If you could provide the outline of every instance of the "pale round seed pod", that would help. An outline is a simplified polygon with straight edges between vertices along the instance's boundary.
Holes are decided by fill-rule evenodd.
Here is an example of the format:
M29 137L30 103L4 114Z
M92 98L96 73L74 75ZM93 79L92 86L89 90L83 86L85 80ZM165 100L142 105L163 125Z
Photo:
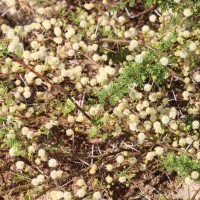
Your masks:
M17 161L16 166L17 169L19 170L23 170L23 169L25 165L26 164L22 161Z
M116 160L118 164L119 163L120 164L124 162L124 157L122 155L118 155L120 156L117 156Z
M118 177L120 178L118 179L120 183L125 183L127 179L125 176L120 176L122 177Z
M50 159L48 162L48 166L52 168L55 168L58 164L56 160L54 159Z
M107 166L106 164L106 170L108 171L112 171L113 169L113 165L112 164L108 164Z
M78 191L77 189L76 195L77 197L82 198L86 195L86 191L83 189L79 189Z
M197 179L199 178L199 172L195 171L194 170L191 174L192 179L196 180Z
M113 179L109 174L105 179L108 184L112 183L113 181Z

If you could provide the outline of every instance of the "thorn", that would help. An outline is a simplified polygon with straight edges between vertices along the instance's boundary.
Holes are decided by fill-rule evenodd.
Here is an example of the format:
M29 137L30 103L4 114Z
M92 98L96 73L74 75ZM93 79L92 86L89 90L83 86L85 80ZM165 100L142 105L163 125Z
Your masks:
M192 144L193 144L194 140L187 146L187 149L186 147L185 152L189 149Z
M161 17L161 15L158 10L154 10L154 11L157 15Z
M172 88L173 97L174 95L174 100L177 101L177 100L174 90Z

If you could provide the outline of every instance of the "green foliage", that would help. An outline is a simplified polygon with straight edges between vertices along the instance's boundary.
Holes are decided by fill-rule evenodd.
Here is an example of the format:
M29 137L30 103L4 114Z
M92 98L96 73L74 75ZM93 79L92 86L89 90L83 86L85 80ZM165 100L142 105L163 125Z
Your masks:
M12 97L8 96L6 103L7 103L7 106L10 106L14 104L14 101Z
M94 137L99 134L99 131L103 125L104 122L102 117L100 116L95 116L93 119L94 126L91 127L89 131L89 135L90 137Z
M102 31L102 36L105 37L109 37L107 36L112 35L113 31L114 30L106 30L106 29Z
M110 11L115 12L119 10L123 10L125 7L126 6L126 2L120 1L122 2L120 2L115 6L110 9L112 10Z
M16 55L21 58L23 57L23 49L21 47L17 47L15 50L14 54L15 52L15 56Z
M159 200L167 200L166 197L161 194L159 198Z
M107 57L108 55L108 59L112 59L112 61L117 62L123 62L126 58L127 55L130 55L130 50L129 52L128 48L124 48L122 49L118 52L110 52L112 51L108 52Z
M73 104L74 103L69 100L68 99L65 105L65 107L63 111L64 116L69 113L71 112L75 109L75 105Z
M136 86L142 87L149 79L153 79L157 84L162 84L167 73L167 67L162 66L159 62L160 57L160 53L163 53L163 56L169 57L172 62L177 63L177 57L173 57L173 55L168 55L168 52L177 47L177 39L178 35L176 31L173 31L168 37L162 38L156 42L150 47L146 46L142 49L146 52L142 63L137 63L134 61L126 62L126 56L131 53L127 48L123 48L119 53L112 54L114 53L110 52L107 54L109 59L112 59L113 61L123 63L125 67L122 73L116 80L115 82L110 84L108 89L102 89L97 95L101 103L105 103L105 100L109 100L112 105L115 105L118 100L122 98L127 94L128 94L134 83L138 85ZM195 66L196 61L193 61L191 65ZM195 60L191 57L195 55L191 55L190 58Z
M102 136L103 139L107 139L110 134L106 132L107 133L103 133Z
M0 139L1 139L6 135L7 131L8 130L4 127L0 128ZM1 122L1 121L0 120L0 122Z
M116 12L114 11L122 10L126 7L133 7L135 4L135 0L127 0L125 1L121 1L117 3L117 5L111 8L111 11Z
M121 177L126 177L127 176L126 171L121 171L119 175Z
M89 137L94 137L98 134L99 130L97 126L92 126L89 131Z
M89 104L93 105L98 103L96 99L92 98L89 98L88 101Z
M0 57L6 57L7 56L9 52L8 51L8 46L6 42L2 40L0 42Z
M129 3L130 8L131 7L135 5L135 0L130 0Z
M178 36L176 32L173 32L169 38L165 40L164 39L155 44L157 49L157 51L162 51L166 52L170 50L177 41L177 38Z
M6 117L0 116L0 122L5 122L7 120Z
M19 174L15 174L17 175L13 177L13 181L15 181L17 183L22 181L26 181L29 182L30 181L30 177L29 179L28 175L24 174L23 175Z
M149 6L150 5L155 4L160 5L158 6L165 9L170 8L177 6L177 2L176 4L175 2L170 0L166 0L162 1L163 0L159 1L161 0L143 0L143 3Z
M69 100L65 101L65 102L60 104L59 106L58 104L57 110L61 111L63 115L64 116L65 116L71 112L75 109L75 105Z
M23 28L20 26L16 26L15 29L16 34L17 33L20 38L23 38L24 36Z
M171 8L176 11L180 10L178 9L186 8L192 5L193 4L197 6L197 8L196 12L198 13L198 9L200 8L200 2L197 0L185 0L180 3L177 3L172 0L142 0L142 3L146 5L147 6L155 5L164 10ZM115 12L119 10L123 10L125 7L130 8L128 7L133 7L135 4L135 0L122 0L117 3L116 6L112 7L111 10L111 11ZM180 5L181 3L181 7Z
M21 143L16 139L14 138L10 138L6 140L7 145L11 147L20 148L21 147Z
M180 11L183 8L187 8L191 6L192 5L196 7L196 10L195 8L194 13L199 13L200 5L200 1L198 0L184 0L180 2L182 3L177 3L172 0L142 0L142 3L146 5L146 6L150 6L155 5L164 10L169 10L167 9L171 8L176 11ZM128 7L133 7L135 4L135 0L123 0L119 2L115 6L111 8L111 11L115 12L119 10L124 10L125 7L130 8Z
M143 0L142 2L148 6L153 5L151 4L155 4L162 9L166 10L170 8L174 9L172 10L177 10L181 8L185 8L186 8L192 5L192 4L196 4L197 5L199 1L197 0L187 0L181 1L181 3L178 3L177 3L172 0ZM181 6L180 8L180 4L181 4Z
M7 89L3 83L2 81L0 84L0 97L4 97L6 95L7 91Z
M26 154L25 150L22 150L22 145L20 141L18 139L14 138L9 138L5 140L5 143L10 147L14 147L16 149L15 154L17 156L22 156L26 155Z
M199 162L190 158L187 154L183 154L179 156L176 155L172 152L171 152L164 156L162 160L162 164L167 170L167 171L171 173L171 172L176 171L179 176L183 177L190 176L193 171L197 171L200 172L200 166Z
M166 70L163 66L158 63L154 63L157 58L156 52L153 50L149 53L148 53L144 59L143 63L137 63L134 61L129 62L126 67L125 67L123 72L113 84L111 84L109 88L101 90L97 95L101 103L105 102L106 98L109 98L110 103L114 106L117 100L122 98L127 94L128 94L133 84L135 83L139 86L145 85L144 84L147 78L154 78L159 85L163 82L165 76Z
M80 8L77 8L76 12L70 12L70 20L72 20L75 24L79 24L80 23L82 18L81 18L84 12L84 10Z
M38 5L41 6L42 6L43 2L43 0L37 0Z
M94 124L98 127L100 128L103 124L104 123L102 118L99 116L95 116L93 119Z
M59 15L62 16L66 15L66 10L64 9L59 9L58 12Z
M50 133L49 128L48 130L45 126L41 126L39 130L41 133L41 134L46 135L49 137L50 137Z

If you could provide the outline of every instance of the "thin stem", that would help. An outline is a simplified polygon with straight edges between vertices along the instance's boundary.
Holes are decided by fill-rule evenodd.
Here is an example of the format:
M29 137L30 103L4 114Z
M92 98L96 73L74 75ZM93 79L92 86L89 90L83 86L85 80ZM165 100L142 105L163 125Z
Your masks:
M123 39L107 38L103 38L99 41L105 42L109 42L120 43L129 43L132 41Z
M200 186L198 189L191 198L190 200L195 200L195 198L200 191Z

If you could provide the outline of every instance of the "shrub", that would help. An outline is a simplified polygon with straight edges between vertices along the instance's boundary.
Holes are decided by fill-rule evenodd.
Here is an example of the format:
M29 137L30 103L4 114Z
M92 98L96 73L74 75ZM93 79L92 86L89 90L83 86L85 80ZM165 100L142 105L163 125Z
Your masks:
M158 195L150 184L147 192L145 186L155 175L158 170L158 176L162 178L161 167L167 168L168 172L176 171L178 176L174 180L179 176L189 185L199 180L200 167L198 162L200 158L199 147L199 84L200 80L199 67L199 44L200 34L198 16L200 5L198 1L179 0L169 1L152 0L136 1L131 0L115 2L105 0L86 3L75 1L70 5L65 1L40 1L36 0L26 1L5 0L0 2L3 22L0 32L0 64L1 70L0 83L0 163L3 174L0 178L0 195L9 198L36 199L48 192L52 200L82 198L92 199L128 199L133 196L149 198L153 196L158 199ZM163 187L162 181L156 188L164 196L170 194ZM148 193L143 195L143 189Z

